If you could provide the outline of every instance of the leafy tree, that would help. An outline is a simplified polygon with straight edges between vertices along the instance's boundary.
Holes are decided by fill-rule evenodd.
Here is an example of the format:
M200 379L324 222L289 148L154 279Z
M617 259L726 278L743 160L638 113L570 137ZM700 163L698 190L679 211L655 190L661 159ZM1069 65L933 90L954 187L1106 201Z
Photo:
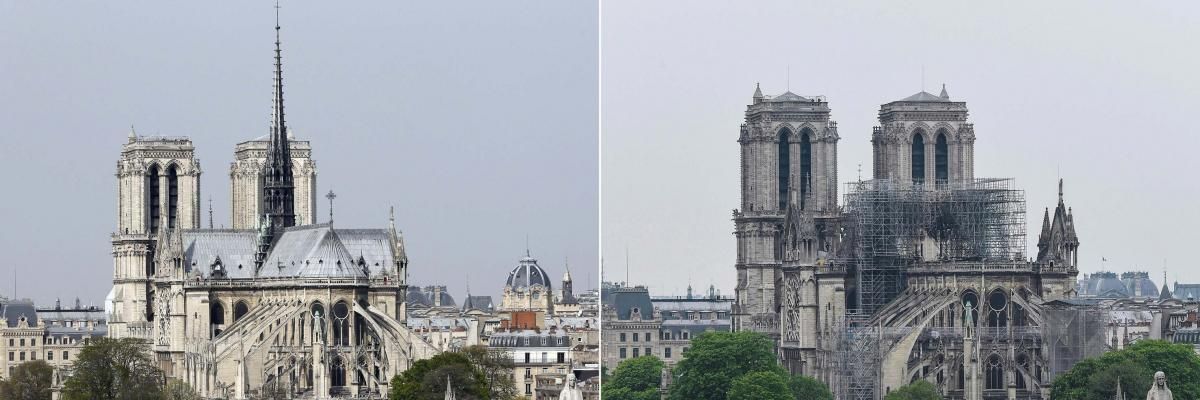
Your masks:
M52 367L44 361L37 360L20 364L13 369L8 380L0 380L0 399L25 400L51 400L51 393L50 389L53 371Z
M486 346L480 345L466 347L462 352L474 366L482 372L487 383L490 400L508 400L516 398L518 392L512 375L515 365L510 352L490 349Z
M791 400L795 399L789 387L789 383L785 374L778 371L760 371L745 374L733 380L728 393L727 400Z
M706 332L693 339L691 347L674 371L675 378L670 388L670 400L725 400L733 381L742 375L761 371L785 373L777 363L772 343L765 335L749 332Z
M162 371L155 366L145 343L137 339L129 338L119 339L95 338L85 347L73 364L74 373L65 383L63 393L65 400L102 400L159 398L164 380Z
M800 375L792 375L789 381L789 386L796 399L813 400L834 400L833 395L829 389L823 382L811 377Z
M188 384L181 380L172 378L167 381L163 388L161 400L202 400L201 396Z
M924 380L919 380L908 385L903 386L893 391L886 396L884 400L940 400L944 399L933 384Z
M616 367L612 376L604 380L603 396L605 400L657 400L661 397L659 390L661 384L662 370L664 365L662 361L653 356L642 356L625 360Z
M1076 364L1067 372L1056 377L1052 385L1051 400L1081 400L1114 397L1117 379L1128 397L1134 398L1142 396L1150 388L1154 372L1162 371L1167 375L1168 385L1176 398L1185 399L1200 398L1200 359L1189 345L1171 343L1159 340L1141 340L1122 350L1109 352L1097 357L1085 359Z
M474 366L465 354L454 352L445 352L429 359L416 361L408 370L392 378L390 400L441 400L445 393L448 377L458 400L481 400L490 399L485 375Z

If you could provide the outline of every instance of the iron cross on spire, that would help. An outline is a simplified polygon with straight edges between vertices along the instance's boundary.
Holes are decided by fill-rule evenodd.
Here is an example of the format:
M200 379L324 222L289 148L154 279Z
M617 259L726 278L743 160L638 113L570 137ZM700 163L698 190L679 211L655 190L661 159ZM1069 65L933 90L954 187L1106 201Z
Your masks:
M333 219L333 201L337 196L331 189L325 196L329 201L329 222L332 223Z

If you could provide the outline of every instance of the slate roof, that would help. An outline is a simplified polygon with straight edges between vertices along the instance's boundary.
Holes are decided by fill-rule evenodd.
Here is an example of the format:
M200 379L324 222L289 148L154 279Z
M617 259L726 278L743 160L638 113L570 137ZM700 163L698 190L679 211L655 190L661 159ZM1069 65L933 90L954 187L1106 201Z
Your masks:
M537 260L531 257L527 256L520 260L518 264L510 273L506 281L506 285L515 289L521 289L537 285L541 285L548 289L552 288L551 281L548 274L537 264Z
M476 309L491 313L494 309L493 301L491 296L478 296L468 295L464 302L463 307L464 311L472 309Z
M286 228L272 247L258 275L262 277L363 277L388 273L397 258L387 229L334 229L327 223ZM257 251L257 232L253 230L211 229L185 230L181 236L186 263L191 269L206 277L212 277L215 263L218 259L227 279L247 279L255 277L255 259ZM365 269L357 264L361 261Z
M1186 284L1174 283L1174 292L1173 294L1176 299L1186 300L1190 298L1193 299L1200 299L1200 284Z
M633 309L637 308L640 311L642 320L649 320L653 318L653 305L647 288L643 287L626 287L617 289L611 294L611 302L605 305L610 305L616 312L618 320L630 320Z
M948 102L951 100L923 91L920 92L905 98L899 101L912 102Z
M800 101L810 101L806 98L798 95L789 91L788 91L783 94L774 97L767 100L767 101L772 102L777 102Z
M496 333L489 337L488 342L489 347L570 347L570 337L564 334L539 333L532 331L520 331L518 332L512 332Z
M410 286L408 289L406 296L406 303L409 305L415 305L432 306L433 302L423 293L420 287Z
M32 301L20 300L11 300L0 303L0 321L4 321L8 327L14 328L18 326L21 316L25 317L29 327L33 327L37 325L38 321L38 315Z

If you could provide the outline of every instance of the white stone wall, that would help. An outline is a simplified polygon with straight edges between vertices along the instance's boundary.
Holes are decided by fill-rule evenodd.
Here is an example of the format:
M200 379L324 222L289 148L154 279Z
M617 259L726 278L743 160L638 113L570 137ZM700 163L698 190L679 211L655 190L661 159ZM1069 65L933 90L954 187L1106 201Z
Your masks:
M266 159L265 154L269 142L265 140L255 140L237 144L235 151L235 160L231 165L230 174L231 196L231 224L234 229L255 229L259 223L261 184L260 174ZM293 164L294 210L297 225L307 225L317 223L316 211L317 207L317 171L315 163L311 158L311 147L308 141L290 141L290 146Z

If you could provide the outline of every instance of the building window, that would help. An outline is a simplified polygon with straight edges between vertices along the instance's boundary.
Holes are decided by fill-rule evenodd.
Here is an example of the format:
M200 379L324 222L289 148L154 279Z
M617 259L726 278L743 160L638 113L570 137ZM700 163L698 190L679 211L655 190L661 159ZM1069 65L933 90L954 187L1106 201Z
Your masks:
M46 353L47 359L48 360L53 360L53 351L49 351Z
M547 352L542 352L541 355L541 363L547 363L548 361L548 357Z
M529 364L531 359L530 354L531 353L526 352L525 354L524 352L524 363Z
M778 209L782 210L786 209L790 184L790 140L792 135L790 130L784 128L779 131L777 147L777 173L778 185L777 189L778 203Z
M635 332L635 333L632 334L632 341L634 342L638 342L639 340L639 334Z
M68 351L63 351L62 354L62 358L64 361L69 359Z
M671 352L671 348L669 347L665 347L664 350L664 358L670 359L672 357Z
M528 394L532 394L531 388L531 384L527 384L529 383L525 384L525 394L530 395Z
M687 331L683 331L682 334L682 339L687 340L689 339L689 332Z
M1003 364L999 356L993 354L988 360L986 366L986 376L985 389L1004 389L1004 379Z
M648 347L646 348L645 349L645 355L649 356L653 354L652 352L652 348Z
M157 164L153 164L147 174L148 199L149 211L149 225L151 234L157 233L159 225L160 211L160 195L159 168Z
M28 354L30 354L30 360L37 360L36 356L37 352L32 352L32 351Z
M524 374L524 378L528 379L532 377L532 369L530 368L525 368Z
M912 183L919 184L923 183L925 176L925 146L924 142L923 131L918 131L913 135L911 149L911 167Z
M15 355L15 353L13 352L9 352L8 356L8 360L10 361L14 361ZM622 355L624 352L622 348L622 350ZM622 358L624 358L623 355Z
M19 353L19 360L21 361L25 361L26 357L25 356L25 351L24 353L23 351Z
M646 332L644 335L644 339L646 342L650 342L651 340L651 334L650 332Z
M30 346L36 346L36 340L38 339L30 339Z
M11 338L9 340L9 347L14 347L15 345L15 340Z
M25 339L21 338L23 339L19 339L20 346L25 346Z
M808 192L811 185L812 166L811 163L811 146L810 135L813 133L808 128L804 128L801 132L800 143L800 186L799 191L802 198L795 200L798 202L803 201Z
M633 348L632 350L632 354L634 358L639 357L639 354L640 348ZM22 358L23 360L23 357Z
M627 355L626 348L622 347L623 348L619 348L619 359L623 359L627 358ZM10 353L10 361L12 358L12 353Z
M939 184L948 181L948 147L946 135L944 130L940 130L936 139L935 146L935 178Z
M557 363L565 363L565 353L563 352L558 352L557 355Z

